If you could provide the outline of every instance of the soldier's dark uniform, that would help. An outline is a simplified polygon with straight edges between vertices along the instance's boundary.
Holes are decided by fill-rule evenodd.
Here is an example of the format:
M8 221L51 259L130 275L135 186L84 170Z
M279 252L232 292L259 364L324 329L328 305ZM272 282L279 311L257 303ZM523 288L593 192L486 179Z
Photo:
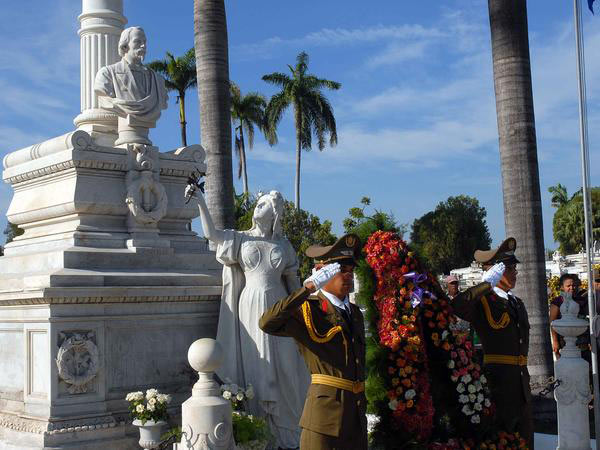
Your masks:
M527 367L527 360L529 341L529 324L527 312L521 299L511 295L506 299L496 294L489 283L483 282L461 293L451 301L456 315L470 322L479 336L484 352L484 372L488 379L496 409L497 422L500 429L510 432L518 431L528 442L529 448L533 450L533 430L531 414L531 402L530 379ZM514 254L517 241L513 238L507 238L498 249L487 251L476 251L475 260L486 266L502 261L507 265L519 263Z
M305 450L334 449L343 450L348 449L367 450L366 398L364 391L365 367L365 333L363 315L357 306L351 304L351 316L348 320L320 291L311 295L309 290L303 287L269 308L260 319L259 326L266 333L294 338L311 374L312 382L308 391L300 424L302 431L300 449ZM321 263L326 264L337 261L341 264L354 264L354 255L360 247L358 238L354 235L346 235L329 247L312 247L306 250L307 256L316 258Z

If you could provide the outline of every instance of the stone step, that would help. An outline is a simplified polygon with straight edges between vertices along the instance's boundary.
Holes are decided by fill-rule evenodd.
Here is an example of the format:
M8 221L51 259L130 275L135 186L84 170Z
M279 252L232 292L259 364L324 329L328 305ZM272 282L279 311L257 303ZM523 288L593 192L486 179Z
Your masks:
M11 273L15 274L39 271L49 271L67 268L71 269L127 271L148 270L155 270L184 271L201 272L220 269L221 265L215 260L214 253L176 253L171 249L138 249L134 250L79 247L74 247L67 249L59 249L41 253L6 256L0 259L0 273L7 274Z
M221 286L221 270L210 269L201 273L189 271L171 272L142 270L138 271L98 271L74 269L62 269L54 272L30 272L22 275L8 274L0 275L0 292L13 292L23 290L31 290L52 287L97 287L119 286L123 287L132 286Z

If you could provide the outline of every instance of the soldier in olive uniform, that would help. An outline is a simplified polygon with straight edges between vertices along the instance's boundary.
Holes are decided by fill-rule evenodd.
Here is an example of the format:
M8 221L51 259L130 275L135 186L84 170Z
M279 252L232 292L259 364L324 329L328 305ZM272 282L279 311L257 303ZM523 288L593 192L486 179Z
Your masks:
M330 247L311 246L306 251L306 255L315 259L315 273L304 282L304 286L278 302L265 312L259 322L260 328L267 333L294 338L311 374L311 381L300 423L302 430L300 446L301 450L367 449L366 397L364 391L365 367L365 333L363 316L359 308L348 301L348 295L353 289L353 271L355 264L355 257L361 246L357 235L345 235Z
M522 301L510 292L516 283L517 271L516 266L519 262L515 256L516 242L515 238L508 238L496 250L476 251L474 256L476 261L482 264L484 271L483 282L461 293L451 301L456 315L470 322L480 338L484 353L484 369L488 377L496 412L497 423L500 429L509 432L518 431L522 437L528 441L529 448L533 450L533 430L531 414L531 395L527 365L529 338L529 324L527 312Z

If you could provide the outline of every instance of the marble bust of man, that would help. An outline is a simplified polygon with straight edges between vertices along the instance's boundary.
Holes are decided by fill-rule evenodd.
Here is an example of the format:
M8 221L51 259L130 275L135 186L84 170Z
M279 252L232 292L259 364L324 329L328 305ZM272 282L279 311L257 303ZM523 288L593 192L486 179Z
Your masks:
M113 111L121 117L127 117L129 121L140 123L152 128L161 114L161 110L166 108L168 97L165 87L164 79L148 68L142 65L146 52L146 37L143 29L139 27L131 27L124 30L121 34L118 46L118 52L122 59L117 63L103 67L98 71L95 78L94 89L99 98L101 108Z

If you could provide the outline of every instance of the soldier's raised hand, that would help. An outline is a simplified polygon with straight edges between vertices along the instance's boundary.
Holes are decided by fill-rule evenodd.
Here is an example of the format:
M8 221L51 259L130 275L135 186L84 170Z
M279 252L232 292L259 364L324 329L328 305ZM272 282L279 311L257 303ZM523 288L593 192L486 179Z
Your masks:
M494 288L499 282L501 280L505 270L505 266L503 262L499 262L494 265L483 273L483 278L482 276L483 281L488 282Z
M341 271L341 267L339 263L333 263L324 266L315 272L308 278L304 282L304 286L310 288L309 282L314 286L315 290L319 290L325 285L336 275Z

